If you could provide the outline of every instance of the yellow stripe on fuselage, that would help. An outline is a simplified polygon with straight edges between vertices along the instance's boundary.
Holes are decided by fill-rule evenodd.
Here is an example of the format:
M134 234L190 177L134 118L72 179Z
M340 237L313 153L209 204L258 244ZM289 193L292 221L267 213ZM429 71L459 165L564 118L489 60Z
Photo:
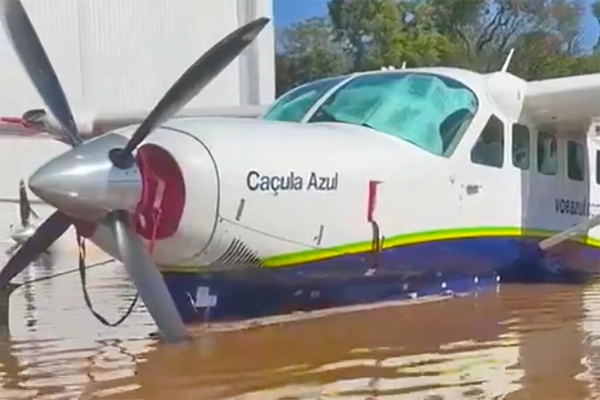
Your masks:
M515 237L547 238L559 232L556 231L536 230L506 227L485 227L481 228L470 228L430 231L411 234L404 234L391 237L386 237L382 246L382 250L410 245L449 240L482 237L504 237L508 238ZM365 253L370 251L372 247L372 241L367 241L343 245L325 249L314 249L264 258L263 263L266 268L278 268L289 267L306 263L320 261L346 255ZM190 272L203 270L202 266L166 266L160 268L164 272ZM571 240L588 246L600 249L600 240L592 238L581 238Z

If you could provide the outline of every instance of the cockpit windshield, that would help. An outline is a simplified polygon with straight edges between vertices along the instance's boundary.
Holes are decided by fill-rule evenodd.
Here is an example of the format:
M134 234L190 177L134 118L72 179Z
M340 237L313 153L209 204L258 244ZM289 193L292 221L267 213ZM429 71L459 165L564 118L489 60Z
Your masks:
M468 127L478 108L478 102L476 96L468 87L453 79L436 74L398 71L398 72L375 73L358 76L342 86L321 105L308 122L340 122L364 126L400 138L436 155L447 156L456 145Z
M263 117L263 119L270 120L294 122L300 122L313 105L334 86L347 77L335 77L333 78L326 78L300 86L281 96L268 111Z

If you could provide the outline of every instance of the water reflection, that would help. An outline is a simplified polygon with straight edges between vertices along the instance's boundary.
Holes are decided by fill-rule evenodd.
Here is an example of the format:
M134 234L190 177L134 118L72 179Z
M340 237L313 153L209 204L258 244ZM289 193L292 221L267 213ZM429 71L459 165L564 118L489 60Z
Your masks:
M55 254L51 252L46 252L41 255L33 264L24 271L23 275L25 275L24 281L34 281L37 277L50 275L54 272L55 260ZM19 291L23 298L25 306L25 312L24 317L26 325L30 330L34 330L37 324L35 298L34 295L36 285L24 285ZM45 284L50 285L51 281L50 280Z
M582 287L575 285L551 286L537 286L530 291L514 288L510 297L507 301L512 321L510 329L519 332L521 337L519 349L520 357L519 367L524 371L521 389L508 398L513 399L532 399L545 398L568 399L584 399L587 394L586 383L575 378L585 370L580 361L584 354L583 337L579 328L579 323L584 316L582 305ZM600 306L596 298L596 307Z
M125 353L137 354L145 352L148 335L153 329L142 307L138 306L131 318L119 329L106 328L99 324L85 307L78 275L72 274L19 288L11 295L10 316L10 330L5 328L0 333L0 390L2 399L58 399L62 398L71 399L78 396L95 375L103 376L101 369L115 378L133 372L133 356L123 359ZM116 318L134 297L135 291L127 279L121 266L113 263L88 271L88 288L95 307L111 320ZM76 253L58 254L56 265L40 263L30 266L16 281L23 282L71 269L76 265ZM121 337L131 338L131 343L119 341ZM143 346L136 346L135 341L143 342ZM92 262L100 261L93 255Z
M200 340L193 345L176 348L156 347L137 364L135 376L116 381L98 383L95 393L113 399L144 398L159 399L176 394L179 399L203 399L221 398L252 399L309 398L363 399L368 398L428 398L544 398L584 399L589 384L575 377L585 369L580 361L583 354L582 339L578 324L582 316L581 297L576 287L550 287L517 286L505 288L499 293L436 303L376 310L358 314L340 315L314 320L247 331L205 335L202 339L213 339L208 351ZM123 388L123 393L115 393L115 385Z
M14 293L11 308L11 332L0 335L0 389L3 399L132 399L317 399L486 399L490 398L529 399L547 398L580 399L600 398L600 283L587 286L516 285L476 296L415 305L380 309L224 333L204 331L193 343L167 347L148 337L155 328L142 306L118 329L105 328L93 318L83 303L77 274L25 287ZM89 291L95 307L110 320L115 320L127 308L135 293L120 265L114 264L89 271ZM74 265L75 259L57 261L55 272ZM39 274L51 273L40 267L28 273Z
M585 369L579 378L587 382L588 384L589 399L600 399L600 306L597 299L600 295L600 282L588 286L583 295L583 302L584 316L581 322L581 327L584 337L583 342L584 352L582 360Z

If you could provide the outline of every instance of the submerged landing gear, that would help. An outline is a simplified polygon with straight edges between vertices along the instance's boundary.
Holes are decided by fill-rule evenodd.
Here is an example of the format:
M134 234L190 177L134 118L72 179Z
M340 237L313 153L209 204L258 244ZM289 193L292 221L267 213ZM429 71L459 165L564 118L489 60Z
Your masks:
M537 243L532 242L523 244L519 258L513 263L511 267L501 272L501 281L504 283L554 283L558 284L581 283L587 280L591 276L583 271L579 271L566 267L561 256L559 254L543 250Z

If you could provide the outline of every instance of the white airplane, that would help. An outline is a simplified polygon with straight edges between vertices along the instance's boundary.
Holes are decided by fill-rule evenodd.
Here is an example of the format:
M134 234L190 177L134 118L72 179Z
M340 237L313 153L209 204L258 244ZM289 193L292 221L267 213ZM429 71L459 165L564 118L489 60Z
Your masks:
M257 36L268 20L263 17L235 31L212 48L187 70L140 124L118 129L85 142L80 136L59 83L20 2L4 0L2 11L15 49L61 129L57 131L73 148L44 165L28 179L30 190L57 209L0 271L0 288L8 286L12 278L72 225L84 236L123 263L163 337L172 343L186 337L185 325L204 321L208 313L212 321L252 318L283 313L455 292L469 293L513 277L547 279L599 273L600 260L600 143L594 117L600 115L600 74L527 82L506 72L508 61L500 72L483 74L452 68L424 68L367 72L319 80L299 87L280 97L260 119L218 118L171 118Z

